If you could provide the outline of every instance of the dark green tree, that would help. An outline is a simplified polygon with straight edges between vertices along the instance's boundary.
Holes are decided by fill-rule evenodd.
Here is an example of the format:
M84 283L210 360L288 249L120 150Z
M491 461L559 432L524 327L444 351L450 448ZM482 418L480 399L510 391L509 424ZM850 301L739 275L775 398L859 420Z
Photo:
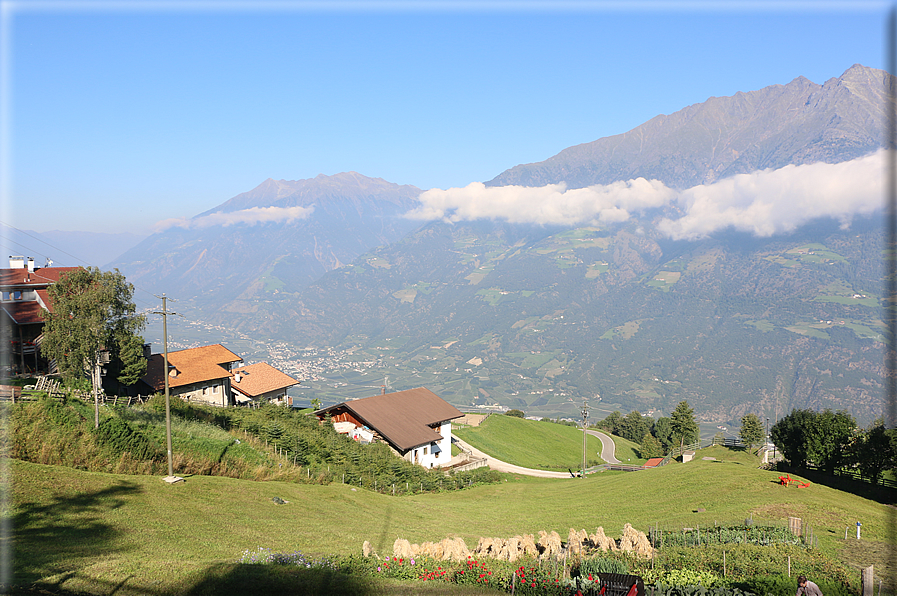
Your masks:
M620 422L617 434L622 437L634 442L640 442L646 433L650 431L650 422L637 411L633 410L623 418Z
M764 427L758 416L753 413L748 413L741 418L741 427L739 432L739 436L743 443L745 443L750 451L754 446L758 446L764 441Z
M859 435L851 446L850 455L850 463L857 465L863 476L874 484L878 484L880 478L884 470L893 468L897 463L892 439L893 431L887 430L884 426L883 420L879 419Z
M661 444L664 454L668 453L673 446L672 431L670 424L671 423L670 418L664 417L659 417L654 423L651 431Z
M809 460L809 429L815 425L816 414L813 410L796 409L773 425L770 433L773 442L781 452L784 459L791 465L797 467L806 467Z
M606 418L599 422L597 426L614 434L618 434L622 424L623 416L619 411L614 411L606 417Z
M855 437L856 424L853 418L845 411L834 412L827 409L820 413L809 410L795 410L774 425L771 434L774 442L789 463L798 467L805 467L809 464L815 465L830 474L847 461L851 445Z
M670 426L673 438L679 442L681 452L684 448L685 441L691 442L696 441L699 436L699 429L694 417L694 413L687 401L682 401L677 406L670 416Z
M513 417L524 418L526 414L522 411L518 409L512 409L505 412L505 415Z
M640 457L647 459L657 457L661 457L664 455L661 443L651 433L646 432L642 438L639 450Z
M808 455L810 460L830 475L846 461L849 448L855 437L856 423L852 416L845 411L833 412L827 409L816 416L815 423L811 426L808 439L809 451Z
M49 358L55 360L60 372L67 381L91 378L95 397L95 426L99 425L98 390L100 382L99 368L108 356L122 360L119 380L142 376L141 366L142 354L135 351L136 342L143 343L138 334L145 326L145 316L137 315L133 299L133 287L118 270L104 272L94 267L78 269L63 275L48 290L53 311L42 310L44 322L42 352Z

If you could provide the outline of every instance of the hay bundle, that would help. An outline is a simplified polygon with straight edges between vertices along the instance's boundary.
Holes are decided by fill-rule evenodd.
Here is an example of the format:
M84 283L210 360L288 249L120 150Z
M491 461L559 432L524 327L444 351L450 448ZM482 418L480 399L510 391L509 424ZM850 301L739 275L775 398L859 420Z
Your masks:
M478 541L477 545L474 550L474 554L481 555L487 555L491 547L492 539L489 537L480 537Z
M494 554L494 558L506 561L510 560L510 554L509 549L508 542L502 539L499 546L498 551Z
M514 536L508 540L507 544L508 550L508 562L516 562L519 557L523 554L523 539L519 536Z
M577 555L582 554L584 548L588 547L589 538L587 533L584 529L580 531L576 531L575 529L571 528L568 534L567 547L567 551L569 555Z
M405 539L397 538L394 543L393 548L393 552L394 556L401 558L410 558L414 555L409 541Z
M647 537L644 533L637 530L627 523L624 527L623 535L620 541L620 550L627 552L633 552L642 556L649 557L653 555L653 550Z
M557 556L562 552L562 542L559 534L555 530L548 534L543 531L539 531L539 546L543 557L547 558Z
M455 538L445 538L441 543L443 554L443 559L450 560L458 562L466 560L469 555L471 554L462 538L457 537Z
M617 550L617 546L614 540L606 536L603 527L598 527L595 534L588 536L595 548L599 548L603 551L613 550Z
M531 556L535 557L539 555L539 550L536 545L533 534L527 534L523 535L521 544L524 555Z
M540 555L545 554L549 548L547 547L548 541L548 534L543 529L538 531L539 538L537 542L537 547L539 551Z

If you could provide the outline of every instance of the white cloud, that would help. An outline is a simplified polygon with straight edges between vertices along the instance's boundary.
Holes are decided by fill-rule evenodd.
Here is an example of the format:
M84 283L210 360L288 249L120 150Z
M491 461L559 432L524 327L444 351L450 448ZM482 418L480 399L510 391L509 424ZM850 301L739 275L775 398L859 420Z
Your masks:
M172 227L180 227L188 229L199 229L213 226L254 225L262 223L279 222L286 223L297 220L308 218L314 210L313 206L307 207L296 206L292 207L258 207L230 212L219 212L195 218L174 218L163 220L157 223L154 228L157 233Z
M830 217L840 221L843 227L848 227L854 216L873 214L883 206L884 150L861 158L836 164L789 165L778 170L764 170L736 176L677 192L667 187L661 181L640 179L568 190L564 183L535 187L509 186L487 188L483 183L473 183L463 188L431 189L419 195L420 206L407 213L406 217L424 220L443 220L451 223L481 219L503 220L512 223L581 225L627 221L634 212L654 207L675 206L684 214L679 218L663 218L657 226L661 232L674 239L699 239L719 230L731 228L763 236L789 232L815 218Z
M595 222L616 222L628 220L630 212L664 205L674 198L674 192L658 181L639 178L629 181L569 190L564 183L538 187L507 186L503 187L487 187L478 181L463 188L433 189L423 192L419 198L421 206L407 213L405 217L427 220L442 219L448 222L482 219L499 219L514 223L574 225Z
M790 165L777 170L764 170L721 180L711 185L693 187L680 193L677 201L686 213L678 219L664 219L657 225L660 231L674 239L699 239L726 227L763 237L791 231L815 218L828 217L838 220L846 229L855 215L869 215L881 209L884 203L884 149L862 158L836 164L818 163L798 166Z

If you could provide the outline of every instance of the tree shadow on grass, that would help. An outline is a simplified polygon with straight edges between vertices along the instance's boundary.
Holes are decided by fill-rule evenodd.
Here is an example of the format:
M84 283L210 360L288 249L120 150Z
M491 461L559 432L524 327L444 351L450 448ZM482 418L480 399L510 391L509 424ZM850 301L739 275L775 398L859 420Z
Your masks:
M793 467L780 463L776 471L793 474L798 474L812 483L824 486L865 498L886 505L897 505L897 489L880 485L874 485L866 481L849 476L834 476L821 471ZM812 485L808 488L801 488L800 490L812 489Z
M314 568L310 569L284 565L262 565L232 563L215 565L204 570L200 576L189 581L190 587L178 593L188 596L243 596L247 594L274 594L286 596L321 596L354 594L362 596L374 594L378 591L370 580L364 576L352 575L330 569Z
M21 586L33 584L42 577L75 572L84 565L96 562L97 557L121 548L116 544L120 531L104 519L112 511L124 505L127 497L136 494L141 490L136 484L124 482L114 486L73 496L58 496L47 502L19 504L12 519L14 546L14 584Z

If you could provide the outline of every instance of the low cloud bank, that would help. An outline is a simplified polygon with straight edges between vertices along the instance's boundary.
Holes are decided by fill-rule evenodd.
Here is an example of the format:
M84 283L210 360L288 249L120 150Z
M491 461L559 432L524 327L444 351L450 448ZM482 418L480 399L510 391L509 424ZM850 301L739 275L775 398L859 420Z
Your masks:
M627 221L634 213L650 208L669 206L675 207L684 214L677 218L662 218L657 228L669 238L695 240L729 227L763 237L789 232L814 219L822 217L834 218L847 228L854 216L871 214L880 210L884 203L884 149L861 158L836 164L790 165L777 170L764 170L736 176L677 192L667 187L661 181L640 179L568 190L564 183L538 187L507 186L486 188L482 183L473 183L463 188L431 189L419 195L420 206L406 214L408 218L427 220L441 219L452 223L482 219L502 220L513 223L584 225Z
M675 198L675 193L658 181L639 178L629 181L568 190L564 183L538 187L507 186L503 187L487 187L478 181L463 188L433 189L423 192L419 198L421 206L407 213L406 217L425 220L441 219L452 223L480 219L499 219L514 223L528 223L573 225L591 222L619 222L628 220L632 212L665 205Z
M295 207L258 207L230 212L220 212L194 218L173 218L160 221L155 225L155 231L160 232L173 227L181 227L187 229L199 229L213 226L252 225L275 222L286 223L297 220L306 219L312 214L314 207L293 206Z
M830 217L840 222L843 228L848 228L854 216L872 214L884 206L884 150L862 158L836 164L820 163L796 166L790 165L777 170L766 170L734 176L710 185L693 187L680 193L677 201L686 214L678 219L664 219L657 225L660 231L673 239L698 239L718 230L731 228L763 237L789 232L815 218Z

